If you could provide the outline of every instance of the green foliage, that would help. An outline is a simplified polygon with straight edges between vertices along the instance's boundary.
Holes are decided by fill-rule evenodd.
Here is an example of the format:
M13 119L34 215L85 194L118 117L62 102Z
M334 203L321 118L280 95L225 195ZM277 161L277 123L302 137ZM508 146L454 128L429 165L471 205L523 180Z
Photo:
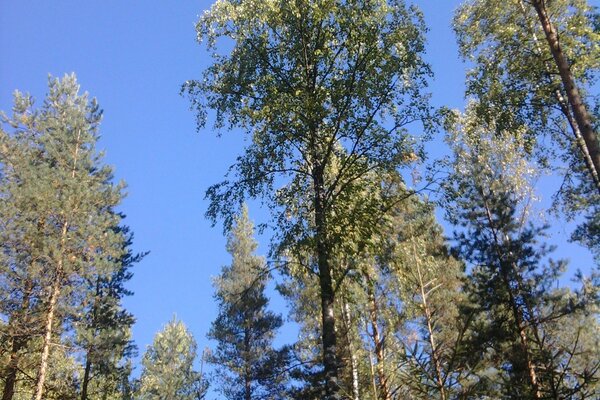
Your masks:
M456 250L472 268L466 290L472 302L466 310L476 318L469 347L482 356L477 373L484 384L484 393L511 398L567 398L573 396L593 399L598 363L592 360L598 352L595 346L583 347L582 343L592 338L582 338L598 328L597 321L583 317L596 311L592 294L583 290L576 292L558 286L559 279L566 266L565 262L549 259L548 255L552 249L544 244L545 227L537 227L532 223L530 178L535 176L535 168L524 159L520 134L497 129L497 124L487 124L476 117L474 108L469 108L465 116L460 118L450 138L454 150L453 173L446 186L449 217L460 230L455 234Z
M333 213L338 198L352 194L354 180L372 171L389 171L411 160L412 142L405 127L413 121L427 119L429 110L426 96L422 93L431 72L420 56L424 49L424 24L417 9L406 7L402 1L309 1L283 2L271 1L217 1L197 24L198 40L205 40L212 51L219 38L233 38L235 48L227 55L215 55L215 63L205 72L203 80L187 82L183 89L190 93L203 127L207 107L217 111L216 127L238 126L248 131L252 141L232 169L232 179L212 187L207 193L212 202L208 214L212 219L223 215L227 227L232 223L233 209L247 196L264 198L284 209L276 220L288 227L291 222L285 215L301 215L293 208L295 199L300 196L308 198L314 186L313 177L326 175L325 188L328 214ZM275 179L282 179L285 184L275 191ZM301 220L295 228L308 227L309 221Z
M49 78L49 92L42 106L36 109L32 97L15 92L12 116L2 115L3 128L0 132L0 192L3 199L0 209L0 236L2 240L1 278L2 314L8 321L3 337L10 345L8 365L2 371L7 382L4 395L12 399L11 388L17 387L23 390L33 390L32 378L37 377L35 396L67 398L77 396L78 368L75 357L81 338L75 339L69 336L73 328L82 334L82 306L97 288L88 286L89 282L108 282L123 272L128 279L130 273L124 273L131 259L127 229L121 226L123 216L113 211L123 198L124 184L112 184L112 168L102 164L102 154L95 150L101 114L96 101L79 92L79 86L74 75L67 75L61 79ZM120 291L111 293L114 307L121 308L120 299L127 291L120 285ZM121 320L114 323L124 325L115 328L127 330L132 321ZM113 356L110 362L118 363L122 354ZM68 373L58 367L69 364Z
M461 57L472 63L467 78L467 94L478 99L477 111L480 118L489 123L493 119L501 129L509 129L524 124L532 136L555 131L557 139L563 136L564 115L559 116L563 123L553 128L552 118L560 107L556 92L562 93L561 82L535 11L529 2L518 0L503 1L495 0L468 0L457 10L454 21ZM595 9L589 6L587 0L558 0L545 3L560 34L560 43L568 59L573 61L572 74L582 90L592 87L597 78L600 62L600 34L593 27ZM569 143L570 138L561 138Z
M268 299L264 292L270 275L264 259L255 255L257 244L253 238L253 226L248 217L247 207L243 207L241 215L235 219L235 223L227 243L227 250L232 256L232 264L223 268L222 273L215 281L216 292L215 297L219 307L219 313L211 328L208 337L218 342L208 361L216 366L215 380L218 384L219 390L227 399L281 399L287 374L287 349L276 350L272 345L276 332L283 324L282 318L268 310Z
M582 128L573 116L573 104L569 104L569 99L533 3L521 0L500 1L494 0L468 0L457 10L454 20L461 56L472 65L467 78L467 95L477 99L475 110L479 118L489 124L493 122L497 130L508 132L525 130L524 153L534 153L542 164L558 170L565 179L555 197L555 205L566 212L567 217L573 217L575 213L583 213L588 222L580 227L573 238L589 246L595 246L595 240L588 240L594 231L594 221L598 219L598 188L590 174L591 167L584 162L586 150L581 137ZM569 64L570 74L589 113L598 105L598 97L593 93L600 69L600 33L597 28L598 12L585 0L558 0L541 2L559 35L559 44ZM592 128L592 135L598 140L598 124ZM543 139L550 136L552 143Z
M152 345L148 347L142 361L142 371L137 398L145 400L199 400L204 398L207 387L201 374L195 371L193 365L196 358L197 345L192 335L182 322L173 318L155 337Z
M81 399L106 397L110 395L117 396L122 388L122 383L129 378L130 371L129 358L136 354L136 348L131 338L131 328L135 321L133 315L123 308L122 301L124 297L133 294L124 286L133 275L129 269L146 254L133 254L129 248L133 239L128 227L121 226L114 228L125 237L124 250L119 259L115 261L115 268L109 276L100 274L91 276L86 279L86 296L83 301L75 319L75 343L84 350L83 363L83 374L81 378Z
M348 271L338 269L331 256L348 242L341 232L360 231L363 239L368 238L367 231L374 231L382 215L370 211L387 209L384 205L372 202L350 202L358 193L367 192L368 175L388 176L415 159L414 136L409 135L408 126L417 121L430 124L430 108L424 90L431 72L423 59L425 26L419 11L400 0L354 1L309 0L287 1L237 1L219 0L201 17L197 26L198 40L206 40L209 50L215 50L219 39L233 40L233 49L225 55L214 53L214 62L205 72L203 80L189 81L184 86L197 110L200 126L204 126L207 108L216 110L216 127L241 127L250 135L251 141L231 169L230 179L209 188L207 196L211 202L207 214L214 220L223 216L226 228L230 227L236 210L246 197L261 198L272 208L280 240L285 250L301 242L309 251L310 268L318 272L321 304L323 360L327 382L325 399L338 399L339 395L334 279L339 284ZM347 204L358 206L350 210L370 219L354 220L348 212Z

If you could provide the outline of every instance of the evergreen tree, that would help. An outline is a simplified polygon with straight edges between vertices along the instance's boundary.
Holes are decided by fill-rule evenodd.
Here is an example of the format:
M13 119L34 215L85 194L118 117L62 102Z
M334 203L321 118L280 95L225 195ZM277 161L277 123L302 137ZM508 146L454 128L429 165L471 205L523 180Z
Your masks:
M131 339L131 328L134 322L134 318L122 305L123 297L133 294L124 286L132 276L130 269L132 265L140 261L145 254L133 254L129 248L132 242L132 236L126 226L114 228L128 239L123 243L124 251L118 260L113 260L117 266L109 276L98 274L92 275L86 278L87 289L85 298L79 311L80 316L75 318L76 345L84 350L83 373L80 384L81 390L80 399L97 398L101 393L104 400L111 395L117 395L123 380L128 380L130 369L127 359L135 354L136 348Z
M173 318L164 328L161 332L157 333L151 346L149 346L142 360L142 369L137 398L144 400L199 400L204 398L207 388L200 373L194 370L193 364L196 358L197 346L192 335L181 321Z
M448 398L472 390L471 374L465 356L464 334L468 324L457 315L464 296L460 292L462 272L460 263L448 254L439 226L435 223L430 206L415 194L408 191L396 175L397 181L374 184L367 193L357 194L347 204L348 210L354 210L353 203L363 201L370 196L376 196L382 187L397 193L390 198L401 199L380 223L375 234L367 238L361 238L361 232L345 231L348 251L335 253L333 260L341 269L350 271L343 283L337 286L336 313L340 315L338 357L343 362L340 369L340 388L345 397L355 399L434 398ZM318 299L316 276L308 269L310 252L302 252L302 245L287 249L288 261L286 270L290 277L279 289L291 304L292 317L300 326L299 340L294 347L296 357L304 369L294 371L294 375L304 382L300 389L293 392L291 397L301 399L321 399L322 376L315 350L319 340L321 327L314 304ZM356 257L350 244L363 247L363 257Z
M388 332L385 345L389 348L390 333L400 342L390 357L392 365L398 365L398 373L392 387L395 393L399 389L406 397L443 399L462 398L471 395L477 382L473 378L471 370L475 367L465 346L465 338L470 328L470 318L459 315L467 300L462 289L464 276L462 263L450 255L440 227L434 218L433 205L422 199L413 197L396 208L390 228L381 233L389 250L378 257L381 286L382 297L379 308L387 308Z
M264 293L270 275L264 259L255 255L257 244L253 238L253 226L249 219L247 208L243 207L228 238L227 249L232 256L231 266L224 267L222 272L215 282L219 313L210 330L209 338L217 341L217 347L209 359L212 364L216 365L216 379L219 383L219 389L228 400L280 399L283 392L286 375L287 357L287 349L277 350L273 348L273 342L277 329L281 327L283 322L280 316L268 311L268 299Z
M16 389L25 377L20 371L26 370L24 358L29 362L30 341L42 332L39 316L42 308L39 264L35 262L43 253L43 234L37 213L38 204L32 184L41 179L40 172L43 161L40 155L41 151L36 144L40 133L34 128L38 113L32 109L33 98L16 91L14 97L13 115L9 117L3 114L0 129L0 195L3 201L0 202L0 245L3 249L0 253L0 262L1 314L8 322L1 327L2 341L7 360L2 365L2 379L4 383L2 399L9 400L13 398ZM11 133L3 129L7 126L15 130Z
M485 373L490 381L487 395L511 398L569 398L576 396L586 398L598 367L597 361L589 362L597 348L584 348L578 337L589 329L597 329L597 322L586 320L591 326L581 325L581 312L589 305L586 292L575 293L565 288L556 288L558 279L566 264L548 259L550 249L543 244L544 230L529 222L531 209L532 181L537 171L523 157L523 132L506 132L481 122L470 107L465 117L460 119L450 139L454 150L454 173L447 186L449 199L448 210L450 220L463 229L456 234L457 251L472 267L468 291L478 318L471 349L482 355L489 368ZM568 324L571 334L558 333L556 324ZM575 358L582 361L577 370L573 368Z
M2 224L0 234L3 238L3 294L2 311L9 321L8 335L12 343L11 360L5 369L7 380L3 394L6 400L12 398L18 373L27 369L19 365L21 355L26 348L37 365L27 376L36 378L26 386L34 399L51 398L61 384L75 380L75 368L68 367L69 378L53 366L71 364L74 354L63 349L74 349L74 341L68 335L83 300L89 296L87 282L96 278L108 279L120 269L129 245L126 232L120 227L122 216L113 211L123 198L122 184L112 184L112 169L101 162L102 155L95 150L101 113L95 101L79 93L79 86L74 75L68 75L61 79L49 78L49 92L41 108L35 111L31 97L16 93L12 117L2 119L12 130L1 134L2 195L6 200L0 208ZM55 395L66 399L65 391ZM66 363L51 361L57 358L64 359Z

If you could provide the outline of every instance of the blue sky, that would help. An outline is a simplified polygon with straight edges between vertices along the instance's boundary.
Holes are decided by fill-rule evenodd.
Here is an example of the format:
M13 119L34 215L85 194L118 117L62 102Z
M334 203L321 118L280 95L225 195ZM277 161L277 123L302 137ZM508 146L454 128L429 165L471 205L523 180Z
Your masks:
M59 0L0 1L0 109L8 111L12 105L11 94L14 89L30 92L41 102L46 91L47 75L61 76L65 73L75 72L83 88L98 100L104 112L99 148L106 150L106 162L115 166L117 178L127 180L129 195L121 207L128 217L126 221L135 233L135 249L152 251L135 269L135 276L130 285L136 294L125 302L138 320L133 332L141 353L160 328L175 314L186 323L195 335L201 349L208 344L205 335L217 311L212 298L211 276L217 275L220 267L229 261L220 227L212 228L204 216L207 204L202 195L208 186L221 180L227 169L243 146L241 132L231 132L217 139L209 129L196 133L195 121L187 100L179 95L179 89L184 80L197 78L210 61L207 52L195 42L194 23L211 2L186 0L171 1ZM434 104L462 108L465 66L458 59L455 41L450 26L452 12L460 2L456 0L418 0L430 29L427 57L436 75L431 87ZM590 262L589 254L574 245L564 245L559 254L582 266ZM554 227L554 241L563 242L571 227ZM266 213L251 206L250 213L253 219L264 219ZM437 139L428 147L435 153L439 152L441 141ZM266 254L268 238L261 239L261 253Z

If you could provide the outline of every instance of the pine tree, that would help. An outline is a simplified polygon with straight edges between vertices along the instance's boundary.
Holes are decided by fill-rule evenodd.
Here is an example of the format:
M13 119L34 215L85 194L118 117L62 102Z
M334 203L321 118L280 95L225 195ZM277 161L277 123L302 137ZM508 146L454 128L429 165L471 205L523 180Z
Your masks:
M443 400L466 396L474 390L471 369L475 366L470 362L465 345L465 337L470 328L469 318L462 317L459 311L467 302L462 288L464 276L463 264L450 254L433 212L433 204L414 196L397 207L390 228L381 233L390 249L378 257L383 297L380 306L389 309L387 343L391 332L400 343L396 345L395 354L391 355L392 365L399 365L397 377L393 383L393 388L415 398L434 398Z
M283 325L282 318L268 310L268 299L265 293L266 286L270 275L264 259L255 255L257 244L253 238L253 226L249 219L247 208L243 207L228 238L227 249L232 257L232 265L224 267L220 276L215 280L216 292L215 296L219 307L219 313L212 326L208 336L217 342L217 346L208 361L216 366L216 379L219 384L219 389L228 400L242 399L246 400L263 399L280 399L284 388L287 359L286 349L277 350L272 347L277 329Z
M174 318L163 328L162 332L157 333L151 346L149 346L142 360L142 370L138 392L136 398L143 400L199 400L204 398L207 388L203 381L203 377L194 369L193 365L196 358L197 346L193 336L182 322Z
M30 340L41 333L39 317L41 310L41 289L38 277L40 273L38 265L35 261L43 254L43 233L38 219L34 188L32 184L40 179L41 151L34 143L39 140L39 132L34 128L38 112L32 110L33 98L15 91L14 99L13 114L10 118L3 114L0 129L0 190L3 201L0 202L0 242L3 249L0 253L1 311L2 316L8 319L7 324L2 326L2 342L7 348L8 360L2 367L2 377L4 384L2 399L9 400L13 398L16 388L25 377L19 372L24 369L23 358L28 358ZM11 134L3 129L5 125L14 130ZM22 218L15 218L18 214Z
M472 388L469 367L464 356L465 349L463 337L469 323L458 317L458 310L464 297L460 292L462 272L461 263L449 255L439 228L433 217L431 206L406 188L398 175L384 182L373 176L373 184L366 193L357 193L345 204L348 210L356 209L355 203L367 202L369 197L388 196L402 201L392 203L392 210L381 219L376 234L363 238L364 231L350 228L344 231L347 250L333 254L333 262L342 270L350 271L344 281L337 288L336 313L342 317L338 329L339 344L337 356L342 362L340 369L340 388L345 397L356 399L427 398L450 398L459 393L467 394ZM318 278L310 271L310 252L302 252L302 245L287 249L287 272L290 278L278 288L291 304L291 316L300 326L299 340L294 347L296 356L305 369L294 371L294 376L304 383L291 397L300 399L321 399L322 377L318 356L315 352L321 328L314 304L319 298L314 282ZM356 257L352 246L361 247L362 257ZM355 220L361 218L360 213L351 214ZM394 191L394 195L381 193Z
M128 379L130 370L127 359L135 354L136 348L131 339L131 328L134 322L134 316L122 307L123 298L132 294L125 286L128 280L132 278L132 273L129 269L143 258L145 254L133 254L129 248L132 242L132 236L127 226L119 226L114 229L128 239L123 244L124 250L118 259L109 261L115 264L110 275L100 274L95 274L86 278L87 289L85 298L75 320L76 335L75 339L76 345L84 350L83 373L80 384L81 389L80 400L94 398L101 393L106 398L112 394L117 394L124 379Z
M1 139L2 193L6 200L0 208L2 223L0 234L5 238L2 267L6 272L3 276L3 311L10 322L8 331L12 341L11 361L5 370L7 381L3 394L6 400L12 398L19 367L20 354L27 348L38 364L29 376L35 377L32 396L36 400L52 398L53 394L45 394L58 370L52 370L53 359L63 354L68 365L74 357L63 349L72 347L75 341L67 336L80 304L89 295L87 282L94 277L106 280L122 267L121 262L128 249L126 232L119 228L122 216L113 211L123 198L123 184L112 184L112 169L101 162L102 155L95 150L101 113L95 100L89 100L88 95L79 93L79 86L74 75L68 75L61 79L49 78L49 92L41 108L35 111L31 97L16 93L13 116L2 118L12 129L12 133L2 132ZM72 380L62 377L54 382Z
M551 249L543 244L544 227L536 227L530 220L532 188L531 183L537 171L523 158L523 132L505 132L482 122L470 108L456 126L450 139L454 150L454 173L447 187L449 199L448 208L450 220L461 228L455 238L457 251L472 267L468 289L475 312L478 316L472 350L482 355L495 371L492 375L488 394L513 398L569 398L576 395L585 398L597 370L597 362L583 362L576 371L573 367L575 359L586 359L595 349L582 347L577 337L587 329L597 327L597 322L587 327L576 322L588 303L587 294L555 287L566 263L547 258ZM568 329L572 334L557 333L556 324L572 324Z

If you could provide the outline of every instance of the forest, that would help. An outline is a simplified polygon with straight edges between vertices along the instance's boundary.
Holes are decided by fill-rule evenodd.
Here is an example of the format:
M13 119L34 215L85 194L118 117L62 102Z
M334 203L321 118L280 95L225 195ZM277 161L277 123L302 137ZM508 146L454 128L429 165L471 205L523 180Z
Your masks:
M203 188L208 207L203 210L216 235L224 234L228 260L197 307L216 307L204 349L184 321L174 314L144 349L133 338L136 316L126 305L135 295L130 280L145 274L144 261L154 249L138 249L123 206L128 189L99 147L102 120L110 120L94 97L83 90L75 73L48 77L45 98L36 100L22 88L13 93L12 108L0 113L0 387L3 400L204 400L600 399L600 83L600 10L588 0L463 0L449 21L465 71L462 109L432 104L433 66L427 62L427 15L407 0L217 0L195 20L196 48L210 62L194 77L172 88L186 103L200 137L234 135L242 150L231 154L233 163ZM570 263L567 247L589 255L590 263ZM257 207L269 217L255 224ZM557 228L567 233L557 242L552 234Z

